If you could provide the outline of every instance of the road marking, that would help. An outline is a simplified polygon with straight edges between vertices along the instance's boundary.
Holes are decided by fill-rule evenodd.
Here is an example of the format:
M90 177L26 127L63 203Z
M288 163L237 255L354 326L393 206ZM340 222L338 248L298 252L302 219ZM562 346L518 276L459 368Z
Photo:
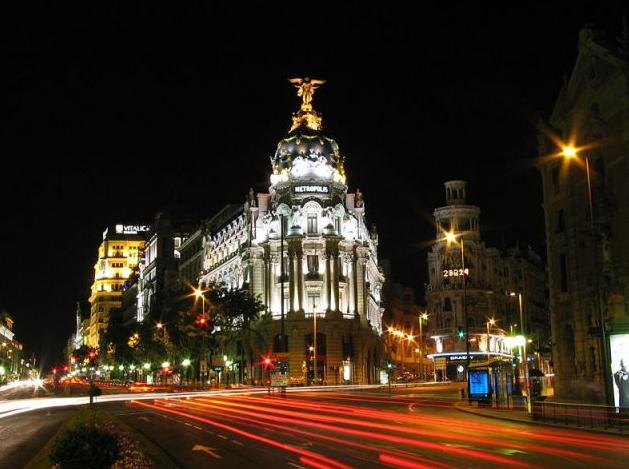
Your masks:
M215 453L216 449L201 445L195 445L192 449L192 451L202 451L209 455L210 455L217 459L221 459L222 458L219 454Z
M138 420L142 420L148 422L150 422L149 418L144 416L137 417Z
M220 434L216 435L220 438L225 439L223 440L227 440L230 439L226 436Z
M191 425L196 429L202 431L203 429L204 428L195 425Z
M307 469L306 467L302 466L299 465L292 462L288 462L288 464L296 468L301 469Z
M517 449L503 448L496 451L497 453L506 455L507 456L511 456L518 453L524 454L528 454L524 451L519 450Z
M193 427L193 425L187 422L183 422L186 426Z
M244 446L245 445L241 442L237 440L231 440L231 442L240 446Z

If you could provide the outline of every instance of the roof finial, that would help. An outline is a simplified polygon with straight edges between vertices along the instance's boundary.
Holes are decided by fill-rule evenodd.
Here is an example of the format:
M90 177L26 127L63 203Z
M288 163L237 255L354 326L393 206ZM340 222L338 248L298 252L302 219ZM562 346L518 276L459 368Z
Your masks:
M297 128L305 125L305 126L314 130L321 130L321 117L317 112L313 110L312 103L313 96L317 88L326 82L325 80L313 79L306 77L304 78L292 78L288 81L293 83L298 90L296 95L302 98L302 103L298 112L293 114L293 123L290 130L291 132Z

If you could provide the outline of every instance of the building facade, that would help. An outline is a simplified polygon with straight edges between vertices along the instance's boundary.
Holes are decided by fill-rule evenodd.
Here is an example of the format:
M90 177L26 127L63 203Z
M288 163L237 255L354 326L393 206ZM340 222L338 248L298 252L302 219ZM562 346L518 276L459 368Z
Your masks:
M180 226L174 226L170 217L161 212L156 216L153 228L149 234L138 267L138 277L136 281L134 293L136 297L135 308L135 321L141 322L151 315L156 322L160 320L167 301L171 298L178 285L178 267L180 256L179 248L187 235L186 230L182 230Z
M98 348L102 331L107 328L110 312L119 309L122 304L122 295L125 288L125 283L133 271L138 265L145 242L145 234L150 230L150 226L138 225L115 225L112 230L106 229L103 235L103 239L98 251L98 258L94 267L95 275L89 300L90 304L90 322L88 346Z
M264 303L267 313L255 324L258 355L270 354L288 372L290 383L326 382L331 384L349 382L364 383L377 381L383 354L380 338L382 330L380 295L384 277L378 266L377 252L378 240L375 231L369 231L365 219L365 205L362 192L348 193L343 158L336 142L322 133L321 118L306 97L312 98L312 83L306 79L301 84L303 102L300 110L293 115L293 125L288 135L279 142L275 155L271 158L272 172L269 193L256 193L251 189L244 205L228 206L214 218L203 238L203 269L200 279L201 286L220 281L234 288L245 286ZM262 377L263 369L258 367L251 378L256 380Z
M548 351L548 311L546 307L545 271L541 259L529 248L524 252L518 247L502 252L495 248L487 246L481 238L480 223L480 208L467 203L466 182L456 180L445 182L445 193L446 205L435 209L436 238L428 257L429 282L426 286L426 302L428 307L430 336L434 339L433 358L442 359L440 368L448 367L448 376L463 379L467 362L467 346L464 334L468 334L472 355L483 358L488 352L510 359L510 352L506 355L502 342L506 335L523 334L531 340L529 359L536 367L547 369L550 358ZM520 296L523 303L520 311Z
M14 321L10 315L6 313L0 313L0 385L19 378L21 374L23 361L21 357L22 353L22 344L15 338L15 334L13 330Z
M629 54L629 32L625 29L618 47L610 42L602 31L587 26L580 31L577 60L570 77L561 89L550 118L540 126L539 147L541 158L540 170L543 186L550 296L550 306L556 377L556 390L559 397L597 403L618 404L618 389L612 376L629 362L629 253L626 242L629 237ZM566 147L574 147L573 155L565 151ZM562 157L562 153L574 157L570 159Z

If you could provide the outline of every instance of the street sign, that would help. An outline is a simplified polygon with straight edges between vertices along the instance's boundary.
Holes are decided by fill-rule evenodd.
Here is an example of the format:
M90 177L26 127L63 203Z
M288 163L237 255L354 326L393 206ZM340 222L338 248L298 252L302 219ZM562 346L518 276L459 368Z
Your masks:
M288 374L280 373L276 372L271 374L271 386L276 387L287 387L289 384Z
M213 367L214 371L219 372L223 371L224 369L224 367L222 366L215 366Z

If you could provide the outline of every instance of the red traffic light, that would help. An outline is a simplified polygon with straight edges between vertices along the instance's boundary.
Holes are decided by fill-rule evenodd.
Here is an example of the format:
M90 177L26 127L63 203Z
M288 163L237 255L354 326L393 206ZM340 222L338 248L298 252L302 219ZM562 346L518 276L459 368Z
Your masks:
M266 358L264 361L266 365L269 365L271 363L271 359L270 358Z
M96 357L96 353L94 351L90 351L88 354L90 360L92 360Z
M68 370L68 366L64 366L63 369L64 372L67 372Z
M52 369L53 374L56 374L57 373L57 369L55 368Z

